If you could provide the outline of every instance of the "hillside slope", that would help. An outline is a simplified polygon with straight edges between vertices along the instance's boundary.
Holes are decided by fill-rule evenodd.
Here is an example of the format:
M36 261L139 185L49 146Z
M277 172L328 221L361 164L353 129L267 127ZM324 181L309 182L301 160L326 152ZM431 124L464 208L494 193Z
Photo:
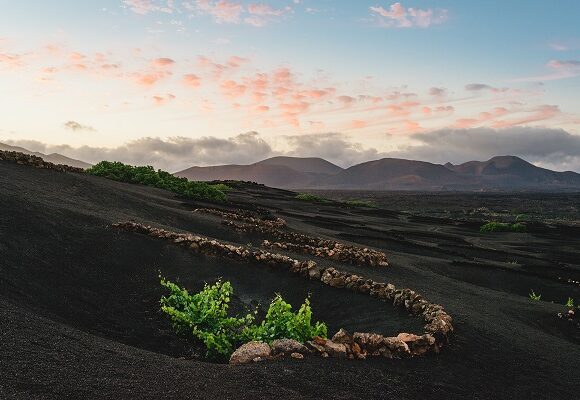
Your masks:
M166 191L79 174L71 174L0 162L0 251L2 255L0 262L0 398L31 399L83 398L88 399L326 399L331 398L354 399L471 399L575 399L580 388L576 372L579 343L554 316L563 307L549 302L570 296L580 299L580 289L557 281L559 275L580 279L580 266L563 261L566 246L579 249L578 236L552 228L520 237L508 234L483 239L472 226L449 220L416 221L408 215L379 210L345 209L335 205L317 205L295 200L293 193L252 185L235 185L227 209L265 210L286 219L290 228L386 250L392 265L386 269L340 265L340 269L416 289L430 299L444 305L454 318L456 330L452 343L442 353L422 359L356 361L314 358L299 361L285 360L235 367L192 360L188 344L173 334L167 320L158 312L161 290L158 280L159 273L194 290L219 277L232 281L237 293L233 301L236 311L256 301L264 304L278 291L296 305L310 293L315 317L328 321L330 329L391 331L408 322L409 316L393 313L391 305L269 269L195 254L174 245L143 236L115 231L109 225L120 220L132 220L172 230L192 232L237 244L259 245L259 239L227 229L217 217L192 212L194 208L213 205L185 201ZM549 301L532 302L527 296L531 286ZM522 265L503 264L516 257Z

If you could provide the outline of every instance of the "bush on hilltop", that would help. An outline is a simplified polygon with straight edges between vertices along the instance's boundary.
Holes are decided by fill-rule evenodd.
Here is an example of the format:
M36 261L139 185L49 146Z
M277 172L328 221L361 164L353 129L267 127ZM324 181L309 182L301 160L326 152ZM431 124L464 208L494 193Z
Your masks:
M124 164L120 162L102 161L85 171L86 173L122 182L142 184L159 188L171 191L188 198L198 200L205 200L215 202L223 202L227 199L222 186L211 185L205 182L196 182L183 178L177 177L165 171L159 170L156 171L152 166L133 166Z

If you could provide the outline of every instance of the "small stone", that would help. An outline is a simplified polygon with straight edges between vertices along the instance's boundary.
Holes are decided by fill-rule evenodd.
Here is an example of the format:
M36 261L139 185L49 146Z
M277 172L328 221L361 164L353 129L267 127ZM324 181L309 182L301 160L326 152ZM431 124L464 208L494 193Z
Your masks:
M304 358L304 355L303 354L294 352L293 354L292 352L290 356L294 359L300 360Z

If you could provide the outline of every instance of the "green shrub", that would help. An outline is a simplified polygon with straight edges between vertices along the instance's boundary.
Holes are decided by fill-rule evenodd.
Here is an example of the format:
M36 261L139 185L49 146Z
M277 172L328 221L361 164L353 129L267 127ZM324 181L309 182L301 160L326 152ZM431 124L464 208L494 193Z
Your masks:
M529 294L529 298L535 301L540 301L541 299L541 294L536 294L532 288Z
M574 302L573 298L569 297L566 303L566 307L570 307L573 308L574 306Z
M526 214L518 214L516 217L515 221L518 222L525 222L530 220L529 216Z
M360 200L354 199L352 200L348 200L343 202L343 204L349 207L362 207L373 208L377 208L376 204L370 201Z
M302 193L295 196L297 200L313 202L322 203L328 203L332 202L328 199L316 195L304 193Z
M207 183L190 181L185 178L177 177L165 171L159 170L155 171L152 166L132 166L117 162L102 161L85 171L89 174L102 177L113 180L130 183L142 184L159 188L171 191L188 198L199 200L204 200L216 202L222 202L226 200L226 196L221 187L216 187Z
M208 356L213 357L230 354L238 343L244 341L251 336L248 328L254 320L254 316L249 314L242 318L228 317L228 309L233 289L230 283L218 281L213 285L205 285L203 290L198 293L191 295L188 291L169 281L161 278L161 284L171 292L168 297L163 296L160 301L162 311L170 317L174 330L179 334L190 335L203 342L207 350Z
M206 284L203 290L195 294L191 294L186 290L173 283L161 278L161 285L169 290L170 294L161 298L161 310L168 315L176 332L200 340L205 346L207 350L207 356L211 358L223 358L229 356L239 345L255 340L263 341L269 343L276 339L287 338L298 340L302 343L316 336L327 337L327 326L323 323L317 322L312 326L312 313L308 298L296 313L292 312L292 306L284 301L279 294L275 297L269 307L264 321L258 325L254 324L256 311L241 317L234 317L228 316L229 305L233 291L232 285L228 282L217 281L213 286Z
M219 190L225 193L233 189L229 186L223 183L218 183L220 184L212 184L211 186L215 189Z
M270 343L274 340L284 338L296 340L303 343L311 339L316 336L327 337L327 326L323 323L317 322L312 326L312 313L308 297L298 311L294 313L290 304L284 301L280 295L276 295L270 305L264 321L253 330L252 340L260 341Z
M517 232L521 233L526 231L526 227L523 223L518 223L512 224L492 221L485 224L480 227L480 231L485 233L490 232Z

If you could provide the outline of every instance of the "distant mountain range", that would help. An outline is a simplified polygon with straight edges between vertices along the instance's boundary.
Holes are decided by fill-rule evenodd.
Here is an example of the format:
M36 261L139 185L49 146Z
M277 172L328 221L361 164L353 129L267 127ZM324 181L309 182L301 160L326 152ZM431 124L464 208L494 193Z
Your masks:
M320 158L276 157L248 165L227 165L207 167L193 167L174 174L193 180L209 181L214 180L239 180L252 181L275 187L293 189L389 190L411 190L432 191L455 190L478 191L513 190L538 190L543 191L580 190L580 174L572 172L557 172L538 167L520 158L513 156L499 156L483 162L472 161L457 165L449 163L443 165L420 161L390 158L366 162L344 169Z
M547 191L580 190L580 174L573 172L558 172L538 167L516 156L496 156L487 161L471 161L457 165L449 163L444 165L412 160L388 158L358 164L345 169L321 158L280 157L271 158L248 165L226 165L203 167L194 166L173 175L199 181L230 180L252 181L276 188L295 189L362 190L473 191L508 191L512 190ZM57 153L47 154L35 152L19 147L11 146L0 143L0 150L21 152L38 156L49 162L88 169L92 164L70 158Z
M9 151L20 152L26 154L34 155L43 158L45 161L57 164L67 165L83 169L90 168L92 165L88 163L78 160L73 159L57 153L45 154L37 152L33 152L21 147L12 146L0 143L0 150L5 151Z

